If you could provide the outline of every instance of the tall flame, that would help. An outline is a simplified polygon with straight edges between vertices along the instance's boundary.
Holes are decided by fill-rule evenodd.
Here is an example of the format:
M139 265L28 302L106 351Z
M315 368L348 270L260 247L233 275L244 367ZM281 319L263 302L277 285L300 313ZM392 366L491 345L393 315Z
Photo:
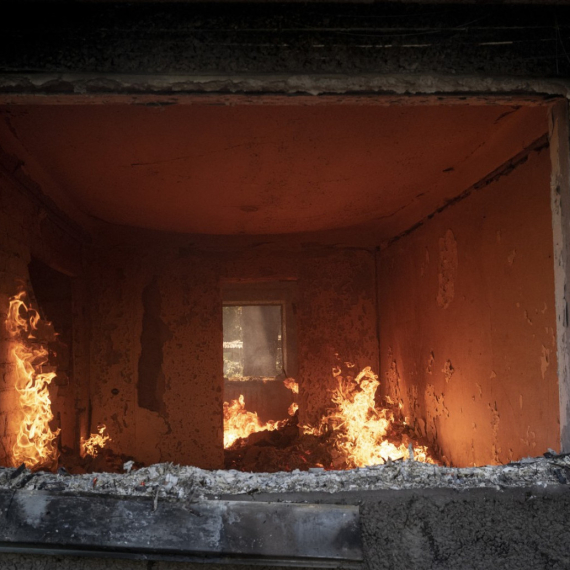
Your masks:
M410 454L410 445L413 452L413 459L430 463L434 462L425 446L415 444L408 438L397 445L388 441L389 432L394 424L394 412L388 408L377 409L375 403L376 390L379 385L378 376L373 373L370 367L366 367L354 378L343 378L340 368L335 368L332 375L336 377L338 386L332 394L332 402L337 406L330 414L322 418L318 427L304 426L304 432L319 435L327 431L332 433L330 438L338 451L344 456L347 468L361 467L384 463L388 460L407 459Z
M59 455L57 440L60 430L53 431L49 424L53 417L48 388L56 374L52 372L46 373L42 372L42 368L48 361L48 349L35 338L40 317L38 312L23 301L26 293L22 292L10 300L6 326L14 345L11 353L16 369L16 380L15 387L19 395L20 411L22 416L16 441L12 450L14 465L24 464L31 469L49 468L55 464Z

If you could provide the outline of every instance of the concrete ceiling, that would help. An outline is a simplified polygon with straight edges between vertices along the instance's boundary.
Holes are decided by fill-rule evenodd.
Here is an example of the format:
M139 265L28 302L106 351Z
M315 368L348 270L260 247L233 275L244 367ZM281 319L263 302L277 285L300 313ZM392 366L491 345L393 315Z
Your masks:
M285 234L332 230L357 226L373 228L381 240L405 230L485 176L547 131L545 107L525 107L453 105L384 107L359 105L311 106L227 106L181 105L159 108L128 105L54 106L40 105L4 108L1 112L13 135L78 208L89 215L114 224L192 234Z

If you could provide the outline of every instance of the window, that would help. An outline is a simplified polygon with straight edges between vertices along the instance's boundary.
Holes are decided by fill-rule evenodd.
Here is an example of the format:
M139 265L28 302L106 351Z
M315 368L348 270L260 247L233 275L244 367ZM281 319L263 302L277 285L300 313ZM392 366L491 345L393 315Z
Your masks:
M283 306L278 304L268 305L226 305L223 309L223 333L224 377L230 380L255 379L255 378L272 379L284 377L283 368L283 355L282 342L283 338L282 315Z
M229 283L223 287L223 335L224 377L230 381L261 380L283 379L296 374L296 332L294 322L294 301L296 282L279 282Z

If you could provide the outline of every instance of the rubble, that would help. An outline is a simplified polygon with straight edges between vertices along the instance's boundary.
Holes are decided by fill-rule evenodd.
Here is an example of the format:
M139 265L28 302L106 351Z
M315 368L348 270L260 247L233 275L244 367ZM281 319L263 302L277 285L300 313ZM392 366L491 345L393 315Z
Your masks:
M525 459L505 465L461 468L445 467L413 461L396 461L381 465L342 471L315 470L269 473L250 473L231 470L205 470L194 467L163 463L135 469L125 464L125 474L102 473L78 475L31 472L27 469L0 468L0 489L40 490L112 496L146 496L156 502L160 499L190 502L249 494L272 493L330 493L385 490L424 489L433 488L463 490L478 488L504 489L537 486L541 487L567 485L570 478L570 454L556 455L549 452L542 457Z

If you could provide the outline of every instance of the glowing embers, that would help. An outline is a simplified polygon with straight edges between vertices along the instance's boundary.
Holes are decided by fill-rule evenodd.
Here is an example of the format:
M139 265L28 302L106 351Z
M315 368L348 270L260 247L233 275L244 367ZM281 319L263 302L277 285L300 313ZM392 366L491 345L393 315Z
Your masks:
M43 367L48 363L48 351L45 345L39 341L37 335L41 320L38 312L25 302L25 293L23 292L10 300L6 326L13 343L11 354L15 367L15 387L19 395L19 412L21 416L17 438L12 450L12 458L14 465L25 464L29 469L52 468L56 463L59 455L57 440L60 430L52 430L50 423L53 419L50 397L48 387L56 375L55 372L44 372Z
M88 439L82 442L83 453L92 457L96 457L100 451L104 448L108 441L112 441L109 435L104 433L107 428L103 423L97 429L98 433L89 435L91 436Z
M435 462L427 447L417 443L414 432L401 418L399 408L387 400L384 407L377 407L375 397L379 383L378 378L368 366L355 376L351 372L351 364L344 374L339 367L332 370L337 385L331 395L331 407L316 425L298 426L298 406L295 402L290 408L291 419L260 424L256 414L246 410L244 399L224 404L226 463L226 468L235 468L247 471L273 471L322 467L326 469L347 469L385 463L390 460L407 459L412 451L414 460L431 463ZM240 433L236 430L228 432L230 424L225 418L238 416L247 428ZM287 379L284 384L294 393L298 393L298 384L291 379Z

